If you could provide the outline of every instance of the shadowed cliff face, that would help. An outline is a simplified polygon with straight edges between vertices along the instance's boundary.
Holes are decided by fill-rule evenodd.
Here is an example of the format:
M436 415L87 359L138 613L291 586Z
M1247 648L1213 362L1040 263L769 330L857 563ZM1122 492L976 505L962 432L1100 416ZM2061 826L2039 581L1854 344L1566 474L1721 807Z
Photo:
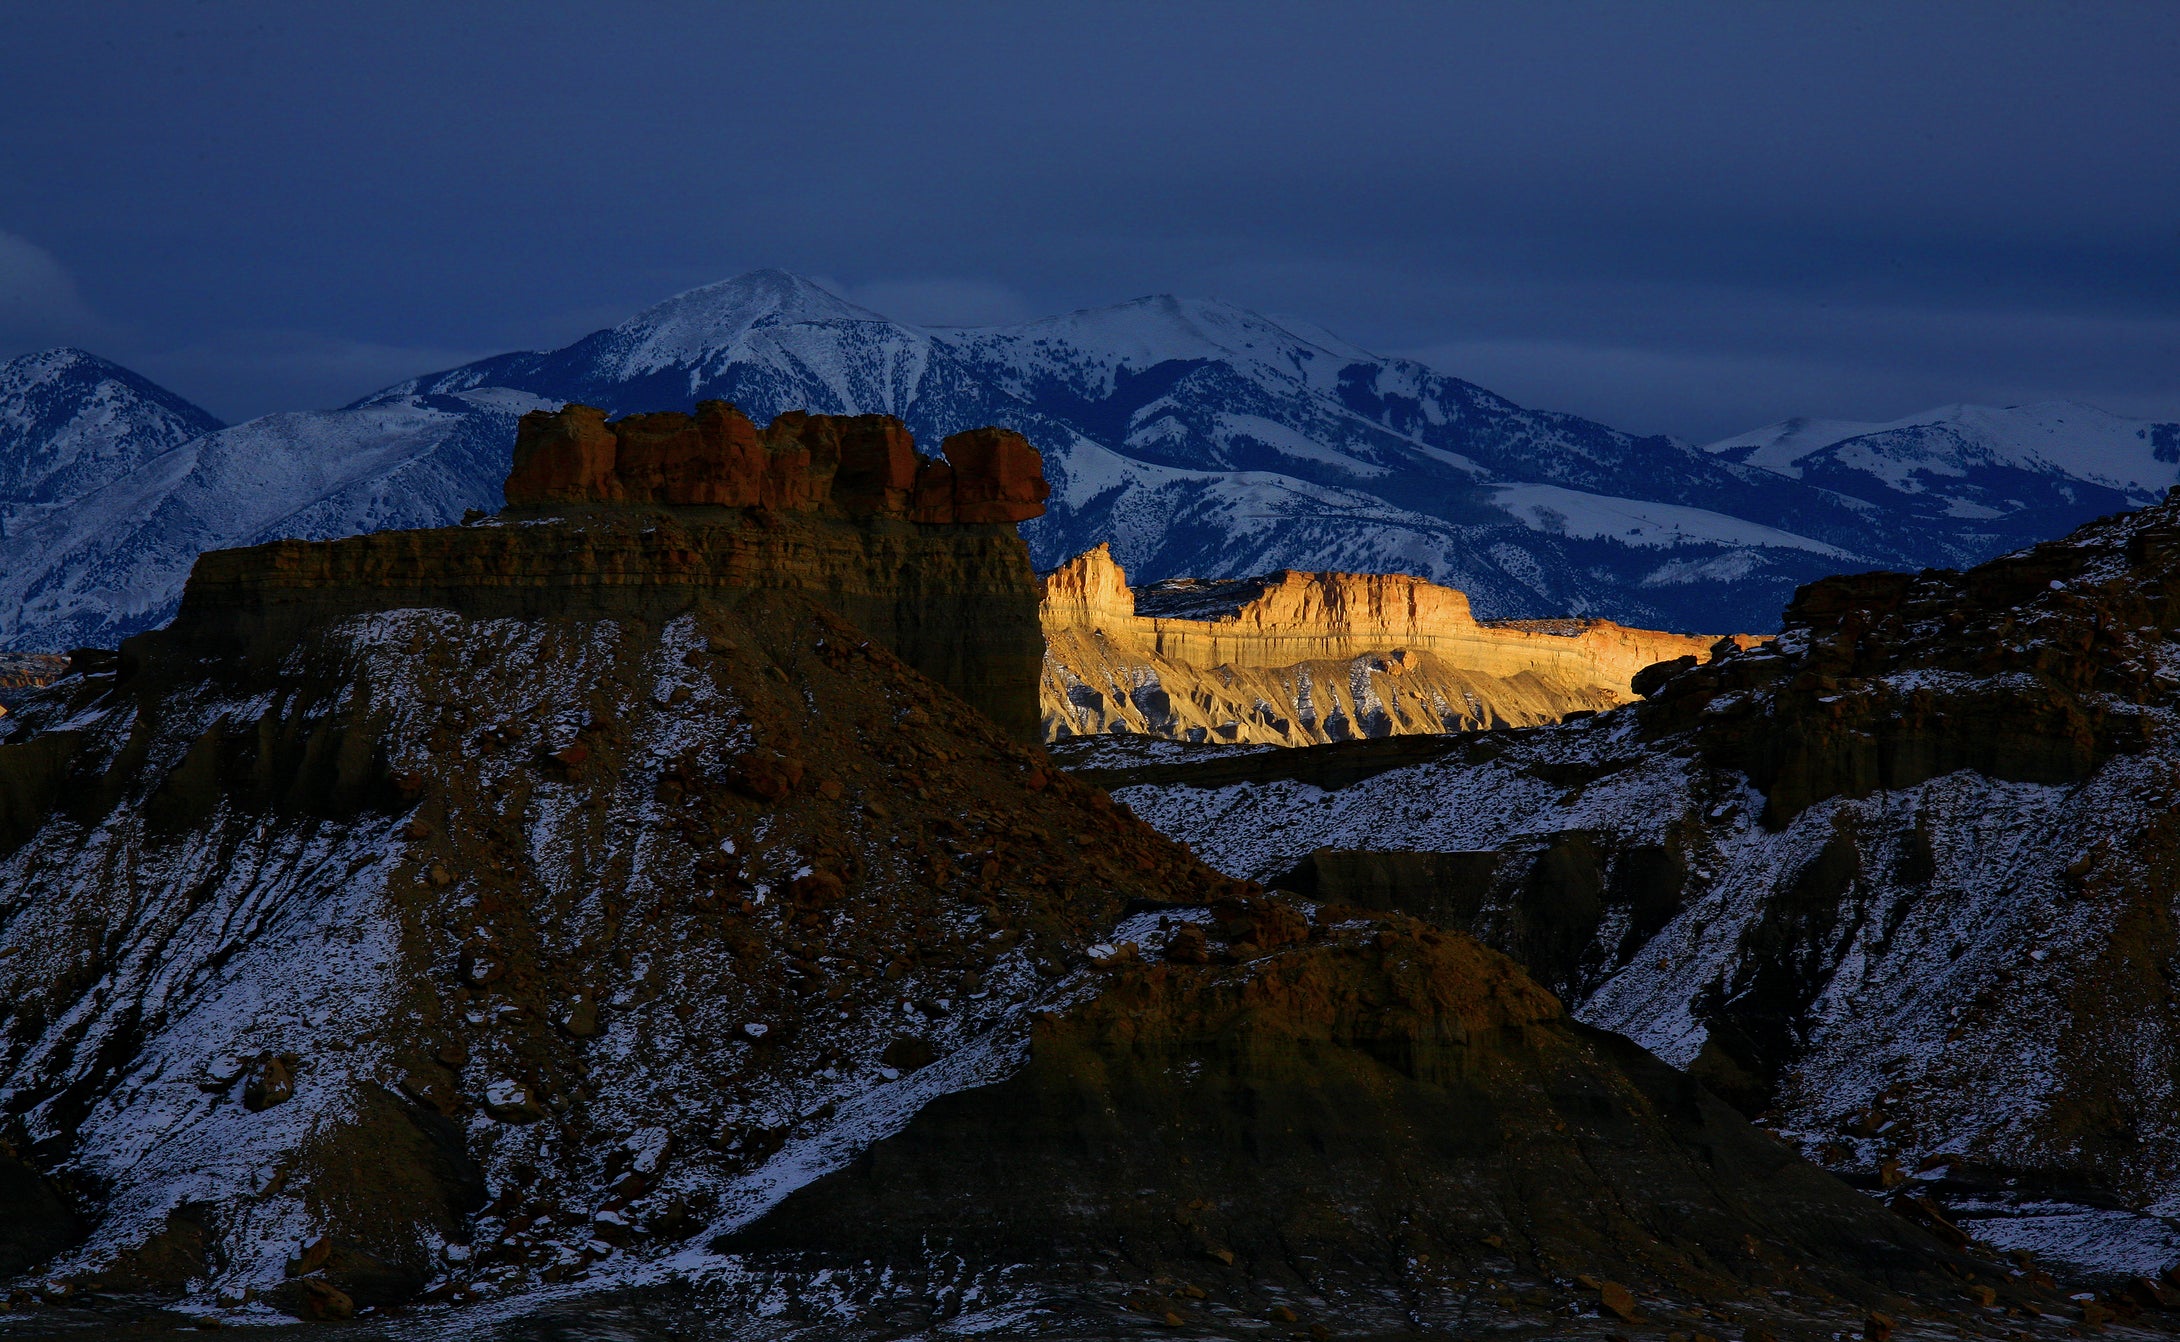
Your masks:
M891 613L895 635L951 619L978 572L1027 611L1030 583L996 525L623 499L448 529L207 557L177 626L81 666L20 706L0 752L0 1251L6 1272L224 1312L452 1311L423 1326L553 1336L552 1308L613 1308L631 1336L894 1336L895 1318L1028 1334L1169 1326L1140 1293L1178 1291L1231 1334L1300 1313L1339 1333L1410 1327L1395 1298L1437 1318L1534 1313L1595 1334L1626 1315L1851 1324L1870 1303L1974 1325L1968 1281L2012 1291L1993 1267L1844 1192L1634 1049L1569 1024L1551 994L1461 933L1280 898L1219 874L1008 734L843 612ZM1204 1261L1220 1266L1189 1296L1172 1274ZM524 1295L565 1292L533 1320Z
M933 1323L932 1296L972 1297L991 1315L1045 1317L1040 1331L1059 1336L1118 1336L1181 1326L1208 1336L1247 1335L1273 1322L1353 1336L1466 1335L1518 1325L1591 1336L1628 1327L1599 1297L1609 1280L1641 1323L1660 1330L1862 1321L1864 1308L1965 1297L1965 1283L2002 1280L1987 1262L1933 1258L1926 1235L1798 1161L1693 1083L1615 1037L1580 1028L1512 964L1459 935L1325 907L1304 945L1244 948L1238 966L1173 964L1118 963L1093 1001L1039 1020L1025 1068L1001 1083L937 1100L903 1131L721 1244L763 1270L818 1284L871 1336Z
M1027 741L1036 733L1034 672L1038 641L1027 553L1012 523L1043 508L1038 456L1019 436L997 428L956 435L945 444L950 461L920 459L906 430L891 417L783 415L761 432L730 405L706 401L696 415L644 414L609 423L589 406L531 413L521 422L506 514L459 528L374 534L332 542L287 541L200 557L172 628L130 641L130 657L159 662L170 644L277 661L308 631L342 616L402 608L448 609L473 618L592 616L662 623L704 601L734 603L755 592L805 592Z
M662 1255L711 1227L734 1226L904 1119L933 1094L1008 1070L1032 1004L1059 990L1082 946L1108 930L1128 899L1203 899L1229 883L1034 759L973 709L800 591L754 589L654 623L628 614L492 615L412 608L331 617L276 660L203 659L204 639L146 640L118 669L64 678L22 709L0 754L8 833L0 844L3 1138L30 1167L3 1216L48 1227L7 1264L105 1289L214 1299L252 1289L277 1308L310 1314L318 1281L360 1304L465 1300L611 1271L624 1248Z
M442 609L473 619L580 617L662 623L708 602L734 604L760 593L801 593L852 620L857 630L952 689L1023 740L1035 735L1034 680L1039 643L1025 549L1009 525L922 525L884 518L853 520L762 509L613 507L570 509L568 525L499 517L439 531L382 533L332 542L279 542L242 551L215 552L200 559L174 626L127 642L125 656L154 668L202 652L220 652L274 664L311 630L346 616L401 609Z
M1655 663L1707 658L1716 639L1632 629L1597 620L1478 623L1461 592L1402 575L1278 573L1250 580L1169 581L1137 594L1106 547L1101 545L1067 562L1040 581L1040 615L1047 647L1041 694L1046 738L1137 733L1192 742L1298 744L1556 722L1570 713L1607 709L1633 700L1633 677Z
M2169 501L1972 570L1832 578L1800 591L1778 641L1654 679L1644 704L1570 726L1463 741L1395 758L1375 742L1301 753L1287 768L1238 757L1103 775L1140 811L1232 873L1434 917L1512 953L1589 1021L1625 1033L1787 1132L1822 1162L1861 1179L1939 1196L1990 1242L2125 1276L2180 1263L2180 1126L2180 1026L2171 989L2180 868L2172 805L2180 769L2180 611L2170 600L2180 561L2180 505Z

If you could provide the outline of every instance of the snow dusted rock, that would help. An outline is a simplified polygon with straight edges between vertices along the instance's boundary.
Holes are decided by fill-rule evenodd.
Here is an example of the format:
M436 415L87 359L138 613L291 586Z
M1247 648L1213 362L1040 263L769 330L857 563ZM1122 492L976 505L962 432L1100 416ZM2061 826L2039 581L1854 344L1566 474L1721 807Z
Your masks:
M1656 680L1648 702L1573 725L1441 743L1381 743L1140 767L1103 774L1137 810L1229 872L1365 905L1405 907L1506 949L1592 1023L1624 1033L1779 1127L1815 1158L1913 1209L1923 1197L1987 1242L2114 1276L2155 1275L2180 1259L2180 1130L2171 1098L2180 1084L2180 1024L2170 987L2180 856L2173 824L2180 714L2173 588L2180 571L2180 502L2167 501L1970 570L1838 577L1802 589L1779 640Z
M737 1224L902 1120L928 1095L988 1075L1020 1050L1025 1010L1132 892L1180 895L1217 878L1076 786L1024 787L1029 758L994 725L808 593L854 605L873 572L919 584L870 601L910 644L917 616L945 619L945 582L990 569L1010 576L1021 629L1035 639L1026 554L1000 527L744 518L762 547L682 535L664 513L574 523L530 521L207 556L175 628L140 638L105 672L64 677L16 715L0 756L8 1074L0 1090L9 1146L93 1220L87 1237L44 1271L110 1289L212 1297L252 1288L291 1313L311 1310L286 1274L295 1243L330 1240L325 1279L361 1307L483 1294L590 1270L596 1213L612 1212L658 1253L713 1224ZM803 785L766 799L732 785L737 761L770 752L807 762ZM879 1055L904 1036L923 1041L933 1061L898 1086L879 1077ZM694 553L733 571L703 583L661 558ZM986 592L963 585L956 599L988 629L1001 621ZM871 527L894 531L891 567L870 568ZM1033 640L1016 653L1025 692L1035 668ZM613 612L584 594L603 571ZM616 548L666 528L654 551ZM450 1276L444 1245L473 1246Z
M1252 579L1170 580L1133 593L1108 547L1101 544L1040 579L1040 618L1046 641L1041 696L1046 738L1142 733L1179 740L1299 745L1348 739L1542 723L1631 701L1636 675L1656 663L1707 658L1715 638L1628 629L1607 621L1478 622L1464 593L1402 575L1276 573Z
M1005 526L689 505L586 504L465 526L205 555L174 625L78 667L22 704L0 749L0 1251L52 1297L128 1293L253 1321L476 1307L482 1316L422 1327L554 1329L562 1312L610 1308L663 1335L897 1337L902 1326L1089 1336L1195 1318L1231 1332L1276 1316L1343 1332L1403 1327L1411 1309L1454 1327L1482 1302L1596 1335L1591 1270L1630 1285L1646 1318L1839 1327L1870 1307L1975 1323L1963 1282L2018 1303L2033 1292L1848 1192L1638 1049L1568 1021L1557 1000L1502 955L1400 916L1307 908L1220 875L1022 743L913 663L956 666L914 636L980 611L989 662L1035 619L1026 550ZM1156 947L1181 922L1201 927L1201 964L1161 964ZM1030 684L1034 645L986 683ZM1010 605L977 580L1011 574Z

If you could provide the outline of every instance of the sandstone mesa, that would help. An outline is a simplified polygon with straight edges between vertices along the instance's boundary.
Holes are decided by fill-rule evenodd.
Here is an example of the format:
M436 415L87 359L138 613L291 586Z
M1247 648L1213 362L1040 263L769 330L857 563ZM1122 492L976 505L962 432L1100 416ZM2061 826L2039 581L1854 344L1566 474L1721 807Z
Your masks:
M1707 660L1719 638L1629 629L1606 620L1477 621L1462 592L1399 574L1277 573L1246 580L1172 580L1136 593L1108 547L1100 544L1040 579L1040 618L1046 645L1040 702L1046 739L1133 733L1196 742L1304 745L1359 738L1535 725L1633 702L1636 675L1656 663ZM1744 648L1757 641L1741 636L1728 643Z

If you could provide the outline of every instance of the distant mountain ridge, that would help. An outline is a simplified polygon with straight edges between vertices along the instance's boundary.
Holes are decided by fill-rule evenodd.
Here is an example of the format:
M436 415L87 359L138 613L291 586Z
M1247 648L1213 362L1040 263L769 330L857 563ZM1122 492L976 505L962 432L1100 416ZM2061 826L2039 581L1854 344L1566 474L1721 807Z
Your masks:
M2074 402L2046 402L2013 407L1951 405L1888 424L1794 419L1708 445L1706 452L1931 520L1957 520L2048 536L2063 535L2088 491L2105 490L2147 503L2173 484L2180 462L2180 423L2142 423Z
M1376 356L1308 324L1211 301L1158 296L1004 328L929 330L894 321L785 271L759 271L682 293L558 350L506 354L394 385L338 410L277 415L180 441L120 432L112 459L131 467L26 522L0 573L0 647L29 650L114 642L170 615L191 561L202 548L448 522L469 507L496 508L514 421L525 410L581 400L619 414L725 398L761 421L785 410L899 415L923 442L987 423L1020 429L1044 452L1054 491L1049 514L1023 529L1043 569L1102 542L1140 578L1243 576L1278 569L1408 573L1466 591L1482 617L1596 616L1652 628L1770 630L1795 585L1842 569L1966 565L2156 497L2180 475L2180 425L2135 424L2083 407L2029 407L1812 432L1780 425L1706 448L1529 408L1411 361ZM2094 462L2077 471L2063 451L2069 422L2082 423Z

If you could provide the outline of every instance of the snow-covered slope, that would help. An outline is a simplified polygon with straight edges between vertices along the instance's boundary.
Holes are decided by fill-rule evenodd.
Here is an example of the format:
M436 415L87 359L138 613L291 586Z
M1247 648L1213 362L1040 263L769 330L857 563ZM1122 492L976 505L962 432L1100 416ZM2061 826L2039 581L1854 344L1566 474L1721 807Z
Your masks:
M71 502L141 466L148 458L222 426L212 415L127 370L81 350L62 348L0 362L0 538L12 534L11 520Z
M70 504L23 515L0 569L0 645L24 651L112 645L128 634L159 625L171 616L190 567L202 551L288 537L317 538L439 523L496 498L519 415L544 401L495 388L463 395L393 398L343 410L274 415L198 437L155 456Z
M207 460L250 449L279 462L247 508L214 501L233 475L167 456L177 442L148 432L68 501L43 508L34 559L0 570L0 646L31 650L119 638L165 618L197 549L278 535L327 536L376 526L450 521L467 507L496 508L513 417L525 405L582 401L622 414L725 398L761 421L785 410L899 415L923 442L994 422L1023 431L1046 455L1052 510L1023 529L1042 568L1103 542L1141 578L1239 576L1279 568L1404 572L1466 590L1484 617L1600 616L1648 628L1769 630L1795 585L1838 570L1965 565L2149 498L2180 475L2180 426L2136 424L2079 407L1961 408L1893 426L1797 421L1706 448L1521 406L1411 361L1375 356L1311 325L1214 302L1158 296L1000 329L926 330L887 319L784 271L760 271L685 292L559 350L507 354L396 385L342 410L278 416L229 431Z
M1798 596L1778 640L1649 682L1647 702L1563 726L1261 754L1137 755L1110 739L1088 761L1132 808L1227 872L1373 908L1389 903L1470 931L1513 955L1588 1022L1625 1034L1775 1126L1817 1160L1894 1198L1942 1201L1946 1215L1989 1244L2116 1276L2160 1273L2180 1258L2180 1011L2175 1010L2176 785L2180 785L2179 497L1959 573L1869 574L1831 579Z
M1229 880L1033 751L912 664L959 665L924 633L973 617L1029 636L988 645L1019 685L1036 664L1026 549L986 527L785 513L763 528L634 506L208 556L179 619L118 658L83 657L0 726L0 1276L10 1337L138 1335L115 1316L208 1327L351 1318L355 1339L610 1336L776 1342L983 1338L1475 1336L1479 1304L1556 1337L1602 1337L1605 1311L1666 1323L1800 1337L1844 1332L1869 1300L1906 1299L1928 1336L1969 1335L1965 1283L1995 1282L2015 1309L2033 1297L1992 1256L1961 1254L1800 1162L1627 1041L1582 1028L1508 958L1416 922L1272 898ZM854 608L884 614L891 633L848 623ZM462 608L413 609L419 590Z
M1711 444L1710 454L1809 482L1900 512L2031 539L2065 529L2053 519L2077 516L2084 502L2136 507L2154 501L2173 483L2180 460L2180 424L2132 421L2080 403L2050 402L2011 407L1951 405L1887 424L1794 419Z

